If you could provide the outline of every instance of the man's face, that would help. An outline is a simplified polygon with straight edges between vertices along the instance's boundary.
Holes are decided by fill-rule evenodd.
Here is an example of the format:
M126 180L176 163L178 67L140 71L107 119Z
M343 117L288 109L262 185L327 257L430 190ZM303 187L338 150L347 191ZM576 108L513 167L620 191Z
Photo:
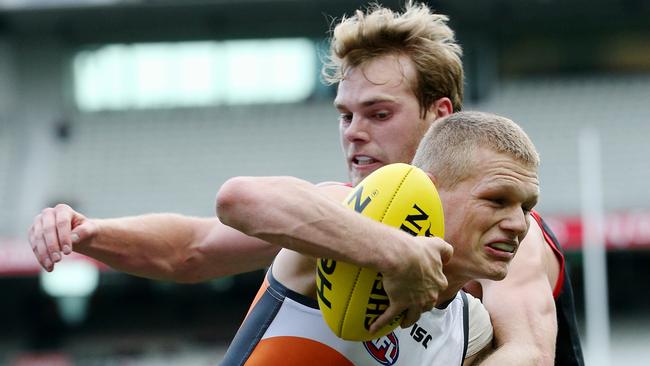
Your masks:
M416 74L413 64L407 57L388 55L373 60L361 66L350 69L339 84L335 105L340 114L340 134L343 150L347 160L349 176L353 184L357 184L370 173L384 165L400 162L410 163L421 139L436 116L436 111L429 112L426 118L421 118L419 104L408 80L414 80Z
M474 154L474 159L469 176L450 189L439 189L445 215L445 240L454 246L454 255L445 268L445 273L451 273L465 280L482 278L501 280L506 276L509 264L528 230L530 217L529 213L536 203L539 195L539 186L536 169L527 166L505 154L478 147Z

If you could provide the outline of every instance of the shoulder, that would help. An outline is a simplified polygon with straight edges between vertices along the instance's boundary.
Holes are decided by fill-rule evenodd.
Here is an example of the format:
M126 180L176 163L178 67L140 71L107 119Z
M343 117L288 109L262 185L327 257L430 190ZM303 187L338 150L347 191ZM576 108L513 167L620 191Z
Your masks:
M348 183L333 181L326 181L315 184L319 187L326 187L335 186L342 187L340 186L347 187L351 187L351 185L352 184Z
M541 219L538 215L539 220L531 218L531 224L528 232L521 244L520 249L515 257L511 266L511 269L515 275L528 275L532 276L542 274L547 279L551 289L555 288L562 269L562 264L556 253L557 250L553 244L548 242L545 233L544 228L541 223Z
M468 340L468 346L466 356L466 358L473 356L490 344L493 337L493 330L489 314L481 302L470 294L467 294L468 318L468 332L467 336Z
M327 182L323 182L316 184L319 191L332 198L338 200L343 200L352 189L352 187L348 184L339 182L329 181Z

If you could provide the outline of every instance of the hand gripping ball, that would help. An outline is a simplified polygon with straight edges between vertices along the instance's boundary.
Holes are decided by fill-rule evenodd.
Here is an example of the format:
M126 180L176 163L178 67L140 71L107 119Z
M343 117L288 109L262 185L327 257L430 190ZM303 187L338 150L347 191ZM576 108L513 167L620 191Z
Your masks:
M444 220L442 204L435 186L427 174L418 168L407 164L399 163L385 166L375 171L358 184L342 203L363 215L383 223L400 229L412 235L444 237ZM318 259L316 279L318 304L325 320L336 336L346 340L365 341L378 338L389 333L399 325L403 316L401 315L374 334L370 334L368 330L370 326L385 310L389 305L389 300L382 284L382 274L373 270L342 262L329 259Z

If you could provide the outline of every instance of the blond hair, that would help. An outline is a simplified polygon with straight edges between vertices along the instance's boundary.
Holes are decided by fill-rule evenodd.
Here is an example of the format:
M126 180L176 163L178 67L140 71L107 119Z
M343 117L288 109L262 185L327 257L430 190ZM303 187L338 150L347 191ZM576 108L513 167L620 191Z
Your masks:
M325 60L322 72L325 82L335 84L343 80L348 70L385 55L405 55L412 61L416 69L417 79L413 81L412 87L420 106L421 114L424 118L429 107L437 100L443 97L451 98L454 111L461 111L463 99L463 69L461 60L462 50L456 42L454 33L447 24L448 16L432 13L426 4L414 4L408 0L403 13L396 13L375 3L370 5L366 12L357 10L354 16L348 18L344 17L332 31L329 54Z
M500 153L504 153L529 167L536 168L540 165L540 158L532 142L522 128L508 118L488 113L471 111L455 113L436 121L422 139L413 160L413 165L432 173L437 179L437 184L441 187L450 188L469 176L475 167L472 162L476 149L482 147Z

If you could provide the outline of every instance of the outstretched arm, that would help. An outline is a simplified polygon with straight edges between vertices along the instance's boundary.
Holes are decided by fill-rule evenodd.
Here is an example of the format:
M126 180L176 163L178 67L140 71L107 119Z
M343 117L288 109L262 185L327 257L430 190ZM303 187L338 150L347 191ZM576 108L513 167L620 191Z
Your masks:
M554 365L554 360L557 329L556 311L553 296L553 288L559 272L559 265L549 246L545 243L541 229L533 219L528 233L511 264L507 277L502 281L481 281L483 293L483 302L491 317L494 330L496 350L480 364L482 365Z
M409 326L418 319L422 312L430 309L435 304L440 290L446 288L447 282L442 272L442 263L450 257L452 250L451 246L438 238L413 237L397 229L386 226L361 215L343 206L340 202L349 189L345 187L317 187L299 179L287 177L271 177L263 178L239 177L227 181L222 187L217 198L217 210L219 218L225 223L243 232L308 256L330 258L377 270L384 275L384 286L391 302L390 307L371 327L370 332L377 330L403 311L408 310L402 326Z
M120 271L148 278L181 282L197 282L208 279L262 268L270 264L280 248L256 238L247 236L221 223L215 218L199 218L170 214L155 214L113 219L90 219L66 205L60 204L53 208L44 209L34 220L28 234L31 245L35 255L45 270L50 271L54 269L54 265L73 250L98 260Z

